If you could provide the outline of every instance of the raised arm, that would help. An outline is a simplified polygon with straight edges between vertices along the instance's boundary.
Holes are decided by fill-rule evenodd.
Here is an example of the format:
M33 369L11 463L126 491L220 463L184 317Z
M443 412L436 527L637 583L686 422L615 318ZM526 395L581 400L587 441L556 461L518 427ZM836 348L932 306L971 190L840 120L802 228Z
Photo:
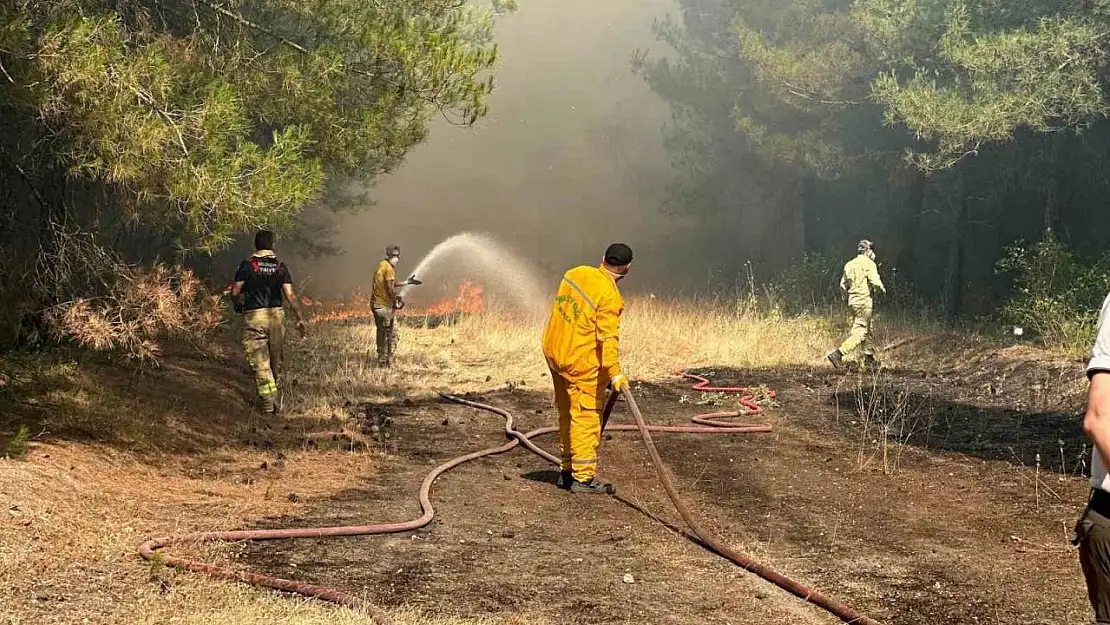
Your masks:
M867 277L872 286L885 294L886 292L885 287L882 282L877 269L877 265L873 262L869 264Z

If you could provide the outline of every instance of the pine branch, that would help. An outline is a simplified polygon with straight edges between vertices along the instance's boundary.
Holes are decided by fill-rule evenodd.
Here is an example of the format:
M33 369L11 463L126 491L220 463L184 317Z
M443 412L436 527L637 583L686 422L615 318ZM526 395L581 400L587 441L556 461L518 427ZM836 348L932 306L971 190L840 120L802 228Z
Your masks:
M133 91L138 97L150 106L164 118L176 132L179 142L185 156L189 157L189 152L184 140L182 131L166 110L165 110L156 102L152 96L137 88L134 88Z
M0 70L10 83L15 84L15 81L6 69L2 62L0 62Z
M266 27L251 21L236 13L222 7L208 0L197 0L201 3L215 11L232 19L241 24L270 36L285 45L304 54L312 54L309 50L298 44L278 34L272 30Z
M799 97L822 104L831 105L840 105L844 106L865 104L867 100L830 100L820 97L816 91L803 88L790 83L786 79L779 77L778 79L788 90L792 94Z
M469 126L469 122L457 122L451 119L446 108L437 98L438 94L434 96L430 96L417 89L413 89L404 84L399 84L389 79L381 72L376 73L350 65L344 63L344 68L358 75L382 82L403 94L407 92L426 103L435 107L446 121L452 125L461 126ZM251 21L242 16L212 2L208 0L196 0L215 11L232 19L241 24L273 38L282 44L305 55L311 55L313 52L266 27ZM466 2L461 2L452 8L461 8Z

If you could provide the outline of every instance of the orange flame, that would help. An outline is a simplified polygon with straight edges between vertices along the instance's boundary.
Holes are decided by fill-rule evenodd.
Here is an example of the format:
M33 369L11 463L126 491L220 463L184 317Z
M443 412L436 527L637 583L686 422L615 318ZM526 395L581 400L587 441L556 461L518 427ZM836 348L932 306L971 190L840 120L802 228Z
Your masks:
M420 316L428 316L458 313L471 314L483 312L485 308L482 286L464 279L460 285L458 293L455 297L440 300L423 309L407 308L398 311L399 315ZM357 319L368 320L372 318L371 297L356 289L346 301L342 302L316 300L311 304L315 311L311 318L317 322L353 320Z
M458 294L455 298L444 299L434 303L421 312L426 315L439 315L457 312L468 314L481 313L485 308L483 296L483 290L481 286L468 280L462 280Z

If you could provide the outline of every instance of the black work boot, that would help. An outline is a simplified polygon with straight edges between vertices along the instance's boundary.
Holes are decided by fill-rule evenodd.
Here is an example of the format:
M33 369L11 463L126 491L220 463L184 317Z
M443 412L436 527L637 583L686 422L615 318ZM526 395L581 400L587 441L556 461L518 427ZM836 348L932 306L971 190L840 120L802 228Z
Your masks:
M571 471L560 471L559 476L556 482L556 486L561 489L569 490L573 481L572 475Z
M271 394L270 396L262 397L260 399L259 407L263 414L267 415L271 415L275 413L277 408L273 397Z
M880 370L880 363L873 354L865 354L863 358L863 367L866 371L873 372Z
M595 477L585 483L573 480L570 486L571 493L590 494L607 494L612 495L616 493L616 489L614 485L601 481Z
M834 368L838 369L842 368L843 364L843 355L839 348L831 352L827 356L827 358L834 367Z

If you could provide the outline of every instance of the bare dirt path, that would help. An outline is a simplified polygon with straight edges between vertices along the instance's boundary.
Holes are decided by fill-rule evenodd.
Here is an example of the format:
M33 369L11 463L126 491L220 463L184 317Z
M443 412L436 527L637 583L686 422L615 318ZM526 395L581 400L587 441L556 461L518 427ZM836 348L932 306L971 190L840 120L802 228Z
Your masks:
M683 492L710 526L732 542L779 569L887 623L924 625L980 622L1038 624L1083 623L1087 616L1080 571L1066 538L1085 493L1083 480L1043 463L1040 469L1023 465L1027 456L1056 449L1078 444L1074 415L1031 414L1006 408L1002 399L954 401L958 383L924 384L915 372L896 372L868 382L816 369L715 372L714 383L766 383L779 390L779 404L759 419L776 427L774 433L730 436L666 435L657 441ZM555 488L552 468L523 450L461 467L438 481L432 495L439 518L425 530L392 537L242 545L241 563L258 570L360 592L383 606L411 605L462 616L527 614L583 623L834 623L832 618L690 543L664 524L678 521L651 473L641 442L623 433L603 442L603 472L620 486L620 498L574 497ZM360 487L309 503L307 514L268 520L266 526L283 527L397 520L418 515L414 494L423 474L439 461L502 441L500 418L465 407L432 401L368 407L375 419L392 418L389 461ZM709 399L677 383L637 389L646 417L657 423L681 423L700 410L686 401ZM914 423L910 434L890 439L885 471L873 428L864 433L857 404L875 394L890 406L911 405L902 421ZM555 420L546 393L509 390L485 395L482 400L511 409L526 430Z

